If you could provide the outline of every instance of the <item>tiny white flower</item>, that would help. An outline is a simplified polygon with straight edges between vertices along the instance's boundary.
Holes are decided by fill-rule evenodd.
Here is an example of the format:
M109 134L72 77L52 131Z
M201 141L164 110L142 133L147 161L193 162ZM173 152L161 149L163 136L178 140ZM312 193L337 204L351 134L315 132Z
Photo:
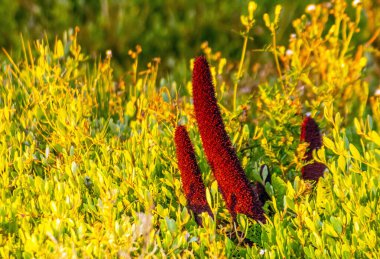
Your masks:
M46 146L45 153L45 158L47 159L49 157L50 151L49 146Z
M355 0L352 2L352 6L355 7L361 4L361 0Z
M296 34L294 33L293 32L290 36L291 39L295 39L296 38Z
M376 96L380 96L380 88L376 89L376 90L374 94Z
M285 54L287 55L285 56L292 56L293 55L293 51L291 49L287 49Z
M266 249L260 249L259 253L260 255L264 255L266 251Z
M107 58L111 58L112 56L112 50L107 50L106 53Z
M315 11L316 9L316 5L312 4L311 4L306 7L306 11L309 13Z
M47 232L46 235L56 244L58 244L58 241L57 240L51 232Z
M306 115L308 117L312 116L311 115L311 112L307 112Z
M78 168L78 167L75 161L73 161L71 165L71 169L72 173L74 173L75 174Z

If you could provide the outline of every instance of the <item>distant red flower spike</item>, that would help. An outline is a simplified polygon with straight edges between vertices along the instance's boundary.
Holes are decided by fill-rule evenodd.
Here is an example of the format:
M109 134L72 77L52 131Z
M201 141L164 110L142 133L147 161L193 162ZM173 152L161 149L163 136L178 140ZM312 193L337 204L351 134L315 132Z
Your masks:
M307 116L304 120L301 127L301 136L300 138L301 142L305 142L309 144L308 148L305 154L305 161L311 161L313 158L313 150L321 148L322 144L322 139L319 128L317 124L313 118ZM320 177L322 177L324 171L326 167L324 164L317 162L313 162L313 163L306 165L302 168L302 175L303 179L307 180L311 180L318 181Z
M323 173L326 167L324 164L318 162L314 162L311 164L305 165L302 169L302 178L305 180L313 180L317 182L318 182L319 178L323 176Z
M178 126L175 131L175 140L178 166L180 170L183 189L186 197L189 209L191 209L195 215L196 222L200 225L202 224L199 214L206 212L213 218L213 214L207 202L206 198L206 194L205 187L202 180L201 173L196 161L195 153L188 134L184 126Z
M264 222L266 221L260 200L248 181L229 138L225 130L224 125L217 102L208 63L204 57L195 58L192 81L193 87L193 97L195 113L205 153L211 168L218 183L219 187L230 213L235 220L237 213L242 213L258 221Z

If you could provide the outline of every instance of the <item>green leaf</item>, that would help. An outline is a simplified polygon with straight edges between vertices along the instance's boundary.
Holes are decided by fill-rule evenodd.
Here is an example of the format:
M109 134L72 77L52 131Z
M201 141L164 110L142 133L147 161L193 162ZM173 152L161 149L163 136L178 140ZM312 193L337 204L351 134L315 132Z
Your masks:
M206 188L206 198L208 205L209 203L210 208L212 208L212 203L213 205L212 201L211 192L210 194L210 189L208 188Z
M361 160L361 156L359 152L356 147L352 144L350 143L349 147L351 155L353 156L353 158L360 161Z
M338 166L342 172L345 172L346 162L345 158L341 155L340 155L338 159Z
M306 224L307 227L313 232L317 232L314 222L308 217L307 216L304 220Z
M343 233L342 232L342 224L340 220L338 218L331 216L330 218L330 222L331 222L333 226L335 231L339 234Z
M324 229L326 233L327 234L333 237L338 237L338 235L334 228L327 222L324 222Z
M293 211L295 211L295 207L294 200L286 196L284 198L284 204L285 208L287 207L291 209Z
M380 146L380 135L375 131L371 131L369 134L369 136L374 143L379 146Z
M333 141L328 138L329 137L324 136L323 139L323 143L325 147L335 152L336 148L335 150L335 145Z
M165 219L167 226L168 230L172 233L174 233L178 230L177 229L176 221L173 219L166 217Z
M356 117L354 120L354 124L357 132L358 134L362 133L362 131L360 123L358 119Z

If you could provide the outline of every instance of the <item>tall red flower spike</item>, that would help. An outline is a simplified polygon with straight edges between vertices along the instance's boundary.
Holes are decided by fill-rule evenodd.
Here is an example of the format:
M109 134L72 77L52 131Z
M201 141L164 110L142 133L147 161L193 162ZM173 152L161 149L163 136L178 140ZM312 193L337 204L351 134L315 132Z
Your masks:
M217 102L208 63L204 57L195 58L192 81L193 87L193 99L196 118L207 159L210 166L218 183L219 188L226 203L228 209L235 220L237 213L244 214L258 221L265 222L264 212L262 208L262 204L251 186L239 161L228 135L227 135Z
M175 140L178 166L181 172L181 176L182 184L187 201L189 209L191 209L195 215L196 222L200 225L202 225L201 218L198 216L203 212L207 212L213 218L213 214L207 202L206 198L206 194L205 187L202 180L201 173L196 161L195 153L188 134L184 126L178 126L175 131Z
M309 161L313 160L313 150L319 149L322 145L322 140L319 127L313 118L306 116L302 124L301 129L301 136L300 138L301 142L305 142L309 144L308 148L305 154L305 161ZM313 163L306 165L302 169L302 178L306 180L311 180L318 181L320 177L322 177L324 171L326 167L324 164L317 162L313 162Z

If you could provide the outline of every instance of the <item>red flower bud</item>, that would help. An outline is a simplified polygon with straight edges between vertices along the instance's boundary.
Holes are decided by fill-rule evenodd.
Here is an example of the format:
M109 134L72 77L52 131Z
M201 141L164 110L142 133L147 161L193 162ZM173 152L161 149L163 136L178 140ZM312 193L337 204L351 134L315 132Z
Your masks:
M193 88L193 97L195 113L205 153L210 166L218 183L221 192L231 215L235 219L237 213L242 213L258 221L265 222L264 212L262 208L262 204L250 184L242 168L228 135L227 135L217 102L208 63L204 57L197 57L194 63L194 67L192 80Z
M301 127L301 136L300 138L301 142L305 142L309 144L308 148L305 154L305 161L309 161L313 160L313 150L319 149L322 145L322 139L319 128L317 124L313 118L307 116L304 120ZM302 168L302 175L303 179L307 180L311 180L318 181L320 177L322 177L324 171L326 167L324 164L317 162L313 162L313 163L306 165Z
M212 218L213 214L207 202L206 198L206 194L205 187L203 183L200 170L197 164L195 155L194 150L187 132L185 126L178 126L175 131L175 140L178 166L180 170L183 189L186 197L189 209L194 212L196 221L200 225L202 224L201 219L198 215L203 212L207 212Z

